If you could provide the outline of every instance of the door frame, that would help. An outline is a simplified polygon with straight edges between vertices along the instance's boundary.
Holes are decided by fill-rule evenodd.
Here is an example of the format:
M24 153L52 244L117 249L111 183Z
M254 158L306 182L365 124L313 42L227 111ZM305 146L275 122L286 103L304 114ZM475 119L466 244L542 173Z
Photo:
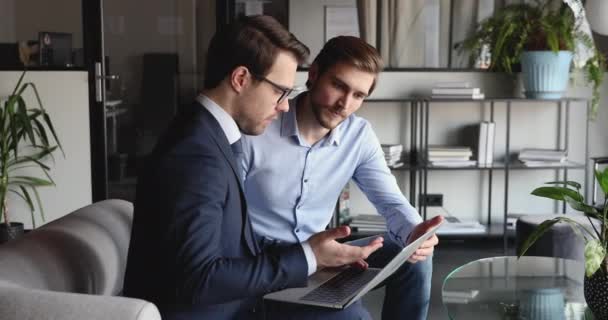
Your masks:
M92 202L97 202L108 198L108 182L107 147L105 100L105 81L101 80L105 77L104 41L103 18L103 0L82 0L82 7L83 41L85 70L88 72L89 92L90 143L91 155Z

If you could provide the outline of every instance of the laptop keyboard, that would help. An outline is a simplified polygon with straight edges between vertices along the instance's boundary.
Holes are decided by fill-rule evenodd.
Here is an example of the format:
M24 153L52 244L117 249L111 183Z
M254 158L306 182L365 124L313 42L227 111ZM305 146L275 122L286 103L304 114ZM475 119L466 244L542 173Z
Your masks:
M304 296L300 300L323 303L329 303L334 304L339 303L354 293L372 279L379 271L371 269L362 270L357 268L348 268L324 283Z

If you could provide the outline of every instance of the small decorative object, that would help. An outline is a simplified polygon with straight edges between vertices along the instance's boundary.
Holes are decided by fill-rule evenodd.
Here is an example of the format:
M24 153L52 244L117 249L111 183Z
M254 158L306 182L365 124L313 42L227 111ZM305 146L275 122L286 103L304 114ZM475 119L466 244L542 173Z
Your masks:
M13 194L27 203L31 213L32 227L36 225L34 200L40 212L40 217L44 222L44 211L36 187L55 185L49 174L50 168L43 160L50 155L58 148L63 152L50 118L43 107L37 90L34 84L29 82L23 83L25 70L20 77L12 93L5 102L0 105L0 223L0 243L16 238L23 233L23 224L10 221L7 196ZM23 96L28 88L34 93L38 103L37 107L28 106ZM41 170L45 178L25 174L21 169L26 169L36 168Z
M608 245L608 167L603 171L596 170L595 177L604 195L604 202L602 206L595 207L585 203L585 198L580 194L581 185L573 181L566 181L548 182L551 186L540 187L534 190L532 194L538 196L566 202L573 209L581 212L590 220L591 228L585 226L565 215L558 216L553 219L545 221L539 225L523 244L519 255L520 257L548 230L555 224L559 222L568 223L575 233L583 238L585 243L585 269L584 290L585 298L596 319L608 319L608 271L606 257L606 249Z
M520 317L524 319L545 320L565 320L565 300L563 294L559 288L544 288L523 291L520 307Z
M578 5L576 1L548 0L539 0L527 2L520 2L509 5L497 10L494 15L480 22L476 29L470 37L456 46L460 49L470 52L472 62L478 59L489 51L490 59L489 69L511 74L516 66L521 65L526 97L533 98L553 99L561 97L566 88L570 66L574 56L574 67L583 69L587 81L593 85L592 118L596 116L600 94L600 86L603 78L604 58L597 50L590 35L582 6Z

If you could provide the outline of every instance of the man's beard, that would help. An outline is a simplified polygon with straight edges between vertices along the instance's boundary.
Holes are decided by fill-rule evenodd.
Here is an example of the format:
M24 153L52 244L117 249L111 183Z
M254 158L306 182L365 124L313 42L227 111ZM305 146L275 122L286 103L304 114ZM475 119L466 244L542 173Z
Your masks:
M345 117L343 117L336 123L331 122L324 118L323 117L323 112L324 110L331 111L333 114L332 108L328 108L321 106L317 104L311 99L311 104L313 113L319 124L323 127L327 129L332 130L334 129L341 123L345 120Z

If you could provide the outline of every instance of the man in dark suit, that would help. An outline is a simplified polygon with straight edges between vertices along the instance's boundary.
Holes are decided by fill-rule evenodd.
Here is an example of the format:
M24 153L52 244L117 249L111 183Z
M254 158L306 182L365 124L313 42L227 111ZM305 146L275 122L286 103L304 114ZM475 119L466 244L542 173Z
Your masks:
M356 247L340 244L334 240L349 235L347 226L318 233L304 243L285 246L263 246L252 231L235 159L239 154L241 132L253 135L261 134L269 123L288 108L287 97L294 92L293 86L297 65L305 61L309 50L274 19L264 16L244 18L218 32L212 40L209 48L204 89L193 105L180 111L165 134L159 141L139 176L132 233L124 285L125 295L149 300L158 306L164 319L247 319L260 317L260 301L263 294L285 288L305 285L307 277L319 268L354 263L365 265L363 260L382 245L381 237L365 247ZM282 161L274 158L266 161Z

